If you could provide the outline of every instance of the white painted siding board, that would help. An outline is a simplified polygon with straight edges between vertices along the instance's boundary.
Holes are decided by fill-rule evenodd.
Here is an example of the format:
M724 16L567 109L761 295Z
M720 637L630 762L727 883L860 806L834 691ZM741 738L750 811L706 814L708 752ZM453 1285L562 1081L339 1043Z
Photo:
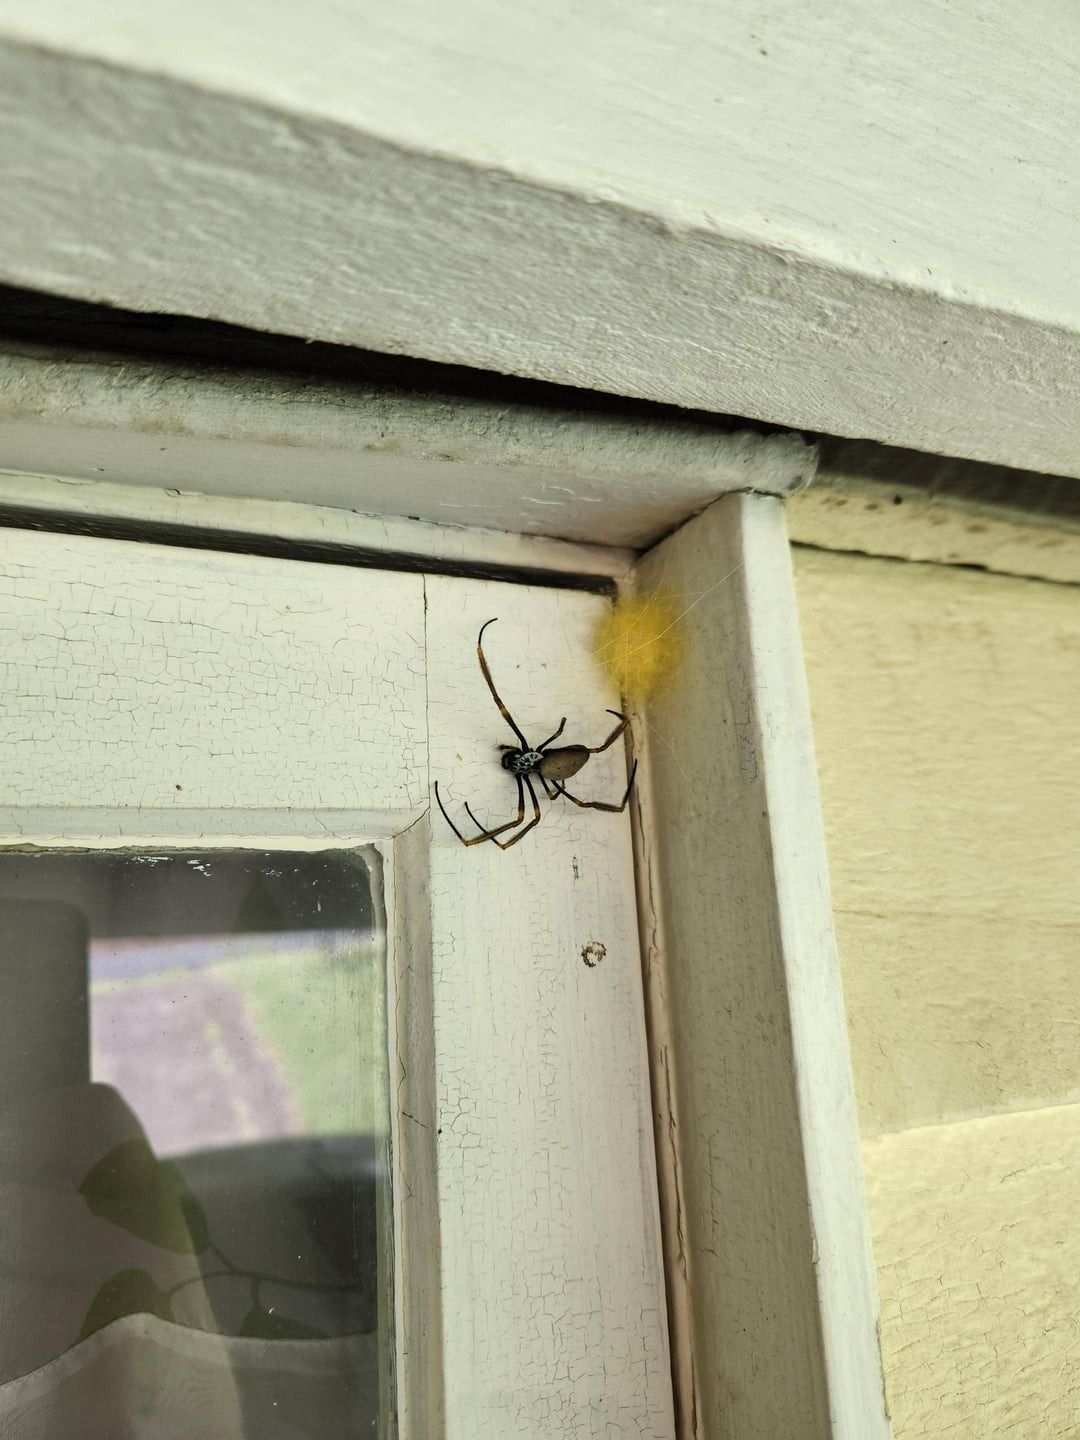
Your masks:
M886 12L857 0L795 10L784 0L747 7L678 0L528 7L464 0L452 10L421 0L395 5L198 0L165 15L134 0L5 0L0 9L0 91L12 137L0 150L6 223L0 273L9 282L152 311L171 311L653 399L1062 474L1080 474L1074 424L1080 307L1075 238L1078 33L1068 4L915 0Z
M659 1106L661 1135L673 1134L678 1175L668 1174L666 1231L674 1274L685 1275L688 1310L676 1318L690 1333L678 1336L684 1413L697 1421L690 1433L741 1440L884 1440L890 1433L882 1394L876 1303L844 1013L833 933L815 770L786 536L780 503L762 496L724 497L649 554L638 568L643 587L662 583L684 596L686 655L670 689L648 711L646 836L652 892L661 905L648 958L653 992L666 1005L655 1040L659 1100L673 1076L674 1106Z
M551 1436L671 1440L673 1423L629 816L583 811L559 802L517 848L462 847L435 811L430 876L432 923L447 1440L550 1440ZM608 732L617 703L590 660L590 634L606 602L596 596L428 578L428 617L432 767L450 812L466 826L464 800L492 824L514 814L516 787L498 763L497 743L513 742L484 685L474 655L482 622L495 615L484 645L500 693L528 737L542 741L567 714L566 740L597 744ZM626 777L626 751L616 745L577 776L576 792L586 798L620 798ZM607 949L599 965L585 966L581 950L592 942Z
M412 810L426 800L426 735L422 577L6 529L0 536L0 806L190 809Z
M766 221L776 249L866 271L948 296L950 280L1001 309L1079 322L1071 213L1080 192L1074 164L1076 33L1063 0L1037 0L1031 23L1004 0L954 4L917 0L888 15L851 0L793 17L784 0L768 0L750 14L726 0L714 7L672 0L584 8L559 0L533 13L482 0L467 0L452 14L426 0L405 0L392 11L366 0L347 7L318 0L300 12L283 3L195 0L181 13L153 14L135 0L86 0L76 20L64 0L3 0L0 24L10 38L70 55L332 123L340 136L370 135L412 151L539 183L562 195L591 194L599 201L649 206L675 226L760 238ZM928 158L927 150L945 134L950 148ZM314 296L333 276L320 276L305 292ZM1043 225L1032 232L1029 218L1042 210ZM276 137L286 150L285 118Z

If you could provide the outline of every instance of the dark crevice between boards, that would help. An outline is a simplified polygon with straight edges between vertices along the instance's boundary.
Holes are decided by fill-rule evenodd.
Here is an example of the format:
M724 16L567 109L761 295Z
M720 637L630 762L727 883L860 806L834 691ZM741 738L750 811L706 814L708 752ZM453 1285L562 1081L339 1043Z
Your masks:
M88 358L108 354L130 358L155 356L163 360L204 362L207 366L262 370L343 384L353 384L435 397L527 406L537 409L583 411L655 422L697 422L714 428L719 433L752 430L761 434L790 433L792 427L531 378L407 356L368 351L340 344L252 330L232 324L180 315L133 311L0 285L0 339L83 351Z
M223 322L175 314L133 311L0 284L0 339L79 350L89 358L103 353L202 362L210 366L262 370L426 395L622 416L648 422L700 422L720 433L751 430L763 435L797 433L820 446L819 484L829 475L854 476L888 485L912 486L936 498L951 498L1080 524L1080 480L888 445L874 440L795 430L790 424L725 413L697 410L611 393L407 356L367 351L355 347L254 330Z
M488 565L406 552L390 552L321 541L297 541L283 537L106 516L95 517L47 512L28 506L0 506L0 529L23 530L171 546L184 549L244 554L346 567L488 579L551 588L616 595L616 582L608 575L566 573L530 566Z
M1080 582L1046 575L1034 570L1027 572L1017 569L1004 569L988 563L931 557L922 558L889 552L884 549L864 548L856 546L834 546L801 539L791 538L792 551L812 551L823 555L852 557L900 565L930 567L937 569L977 572L1005 581L1029 582L1077 589Z
M882 508L902 504L908 498L984 508L1001 520L1015 517L1019 523L1041 522L1080 529L1080 481L1072 478L888 446L871 441L819 436L820 457L815 485L819 491L828 489L830 482L863 481L881 489L878 502ZM905 489L916 494L896 494Z

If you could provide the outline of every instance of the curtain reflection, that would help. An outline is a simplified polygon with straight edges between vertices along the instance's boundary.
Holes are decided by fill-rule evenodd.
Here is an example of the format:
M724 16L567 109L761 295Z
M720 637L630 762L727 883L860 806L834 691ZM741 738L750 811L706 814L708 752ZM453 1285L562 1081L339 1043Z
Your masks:
M0 1433L24 1440L148 1440L343 1437L380 1432L379 1214L385 1094L381 953L369 928L342 928L342 905L370 919L367 875L350 856L153 856L154 891L163 896L162 876L179 880L149 929L142 856L0 856ZM233 928L217 935L203 928L229 914ZM193 876L215 893L198 906ZM318 928L324 905L334 928Z

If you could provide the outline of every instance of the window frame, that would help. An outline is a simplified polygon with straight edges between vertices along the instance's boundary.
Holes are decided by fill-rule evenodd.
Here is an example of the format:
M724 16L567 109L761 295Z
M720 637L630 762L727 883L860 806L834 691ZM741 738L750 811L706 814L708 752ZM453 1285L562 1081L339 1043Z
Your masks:
M431 802L431 780L441 780L444 805L468 829L466 802L494 822L512 816L515 790L498 763L497 743L510 739L477 662L476 634L495 615L484 645L502 693L531 740L541 740L565 713L568 741L595 745L610 732L619 694L593 662L590 641L609 599L593 590L338 564L10 528L3 542L4 717L0 841L8 849L377 848L383 859L388 945L395 1353L403 1358L399 1396L402 1440L499 1436L516 1427L572 1429L600 1421L610 1435L673 1437L670 1365L630 816L549 805L538 785L541 821L518 849L463 848ZM577 794L617 800L628 784L625 742L594 754ZM603 965L583 963L597 941L605 951Z
M106 425L101 422L106 386L117 396L115 369L96 376L65 357L36 356L41 405L0 448L0 508L12 523L58 527L145 526L148 540L168 530L244 548L328 546L343 563L399 565L611 587L625 594L658 582L685 597L689 655L666 698L637 709L633 739L644 764L635 815L638 885L676 1399L680 1440L730 1427L748 1434L774 1434L776 1417L809 1440L882 1440L888 1433L876 1333L877 1308L847 1045L782 496L805 483L815 461L812 448L783 437L712 435L714 474L701 464L700 437L658 420L647 425L656 448L635 470L634 447L613 443L612 417L579 417L572 455L565 450L543 483L572 497L553 524L590 527L591 542L430 523L400 514L413 497L430 494L436 467L427 461L398 470L393 513L383 515L349 456L342 455L341 482L355 489L364 515L284 497L280 473L266 493L250 494L262 450L259 434L213 439L201 378L188 367L173 430L201 429L200 458L246 495L187 494L193 455L170 438L143 485L130 484L161 438L120 392ZM505 517L514 507L490 510L493 476L510 496L521 491L521 456L557 434L564 417L538 409L490 454L438 462L439 497L459 514ZM233 376L233 404L258 403L263 436L292 421L285 398ZM74 459L87 444L123 460L95 482ZM717 1170L703 1122L712 1109L726 1131L726 1152ZM415 413L382 410L385 435L413 434ZM770 1044L745 1044L766 1000L773 1018ZM750 893L732 891L731 853L740 855ZM769 1132L752 1123L754 1095L768 1096ZM291 474L303 474L304 439L290 453ZM739 1206L741 1226L731 1226L716 1201ZM724 1026L701 1023L705 1014L728 1015ZM715 845L715 826L722 815L726 845ZM26 473L31 454L45 475ZM669 456L662 473L652 456Z

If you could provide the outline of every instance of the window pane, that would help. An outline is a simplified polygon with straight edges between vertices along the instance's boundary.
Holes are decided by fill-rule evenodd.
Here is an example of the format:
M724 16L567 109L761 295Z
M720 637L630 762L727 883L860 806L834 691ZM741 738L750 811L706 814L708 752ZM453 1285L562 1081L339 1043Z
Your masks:
M377 922L377 857L365 853L184 852L169 854L38 853L0 855L0 1431L33 1440L174 1440L177 1434L232 1440L390 1435L385 1152L387 1105L383 943Z

